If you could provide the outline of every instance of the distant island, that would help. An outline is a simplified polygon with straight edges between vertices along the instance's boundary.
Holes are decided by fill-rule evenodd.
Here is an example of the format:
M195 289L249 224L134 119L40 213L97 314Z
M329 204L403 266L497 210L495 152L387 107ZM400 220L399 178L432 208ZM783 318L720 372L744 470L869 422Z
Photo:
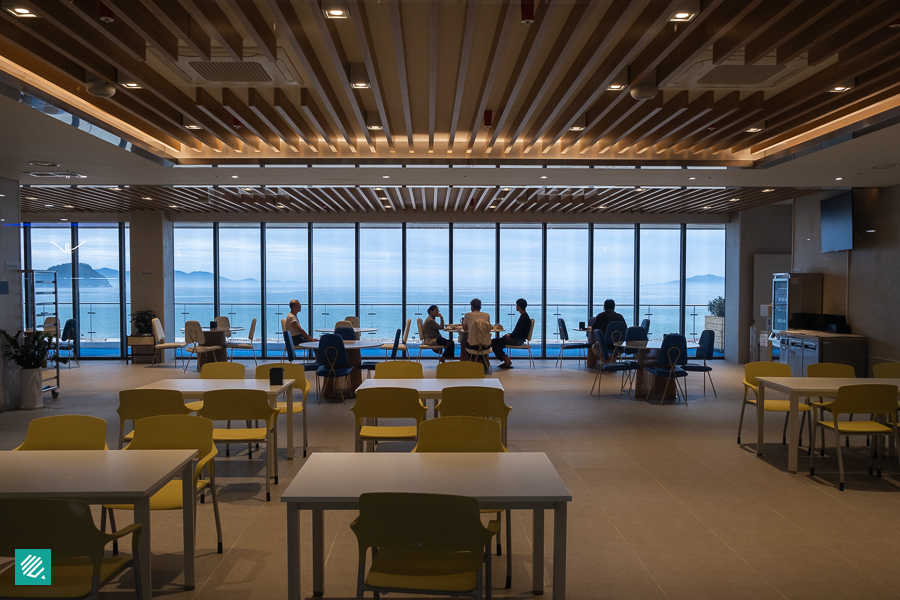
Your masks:
M85 288L95 288L112 287L107 278L103 274L93 269L88 263L78 263L78 272L79 286ZM71 281L72 277L73 263L69 262L51 267L48 270L56 272L58 281Z

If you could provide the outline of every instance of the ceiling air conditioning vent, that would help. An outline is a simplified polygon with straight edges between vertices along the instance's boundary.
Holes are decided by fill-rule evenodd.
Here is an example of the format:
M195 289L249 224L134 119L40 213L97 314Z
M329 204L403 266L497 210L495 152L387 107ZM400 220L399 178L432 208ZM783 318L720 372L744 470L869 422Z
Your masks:
M23 172L27 175L38 178L64 178L68 179L73 178L86 178L86 176L76 172L68 171L57 172L49 171L33 171L31 172Z
M699 85L732 86L752 85L757 86L761 85L773 78L789 67L785 65L773 65L769 66L759 65L722 65L714 67L696 81Z
M807 60L802 57L793 60L783 65L775 65L775 54L760 59L756 64L744 65L742 50L720 65L713 64L711 52L703 56L701 60L693 64L683 72L669 85L674 87L702 89L716 88L723 89L758 89L775 87L794 76L807 67Z
M235 61L223 50L215 48L211 51L211 61L206 61L197 56L188 48L179 48L179 59L175 64L169 61L150 46L147 50L154 54L188 83L198 85L213 83L220 83L232 85L256 85L262 83L270 83L277 86L299 85L304 82L282 48L276 50L276 62L271 62L255 47L244 47L243 52L243 61Z
M253 62L221 62L191 61L186 64L200 76L207 81L214 82L243 83L260 83L271 82L272 78L261 64Z

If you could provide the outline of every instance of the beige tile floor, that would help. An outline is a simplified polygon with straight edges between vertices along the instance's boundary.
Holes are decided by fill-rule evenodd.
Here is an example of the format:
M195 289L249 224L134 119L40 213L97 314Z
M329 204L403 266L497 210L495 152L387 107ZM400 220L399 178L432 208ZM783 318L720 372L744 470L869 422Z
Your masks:
M884 462L885 476L880 479L867 475L868 459L860 445L846 453L847 491L837 492L837 466L833 448L817 463L816 478L808 477L806 453L801 451L800 474L786 473L786 447L781 445L781 418L769 415L765 457L755 455L755 414L747 414L742 447L735 443L740 405L742 368L721 361L713 363L719 398L702 394L697 375L691 375L688 407L620 396L616 377L604 380L602 397L588 395L593 376L572 362L558 370L545 360L533 371L519 359L513 371L495 373L503 382L510 406L510 451L546 451L572 493L568 537L568 598L768 599L895 598L900 594L900 479L896 459ZM279 451L280 484L267 504L263 486L264 457L260 454L217 458L226 554L217 555L211 504L198 506L197 590L187 593L182 587L180 513L153 513L153 594L174 599L282 598L286 597L285 510L278 496L305 462L301 457L287 462L284 449ZM111 447L119 425L115 412L118 390L169 377L197 377L174 369L84 361L80 368L64 369L62 394L42 411L0 413L0 450L20 444L29 419L52 414L81 413L106 418ZM326 516L326 598L355 598L356 541L348 526L354 514L334 512ZM352 452L353 428L349 404L316 404L313 398L309 411L311 452ZM496 597L531 597L531 514L515 511L513 518L513 590L494 589ZM303 597L311 597L308 513L301 520ZM131 577L127 574L104 589L106 598L133 598ZM494 558L494 571L502 585L506 557ZM552 568L546 565L546 597L550 597ZM379 451L406 451L408 447L383 445ZM550 558L551 522L549 517L546 554ZM433 376L434 362L426 364L426 376Z

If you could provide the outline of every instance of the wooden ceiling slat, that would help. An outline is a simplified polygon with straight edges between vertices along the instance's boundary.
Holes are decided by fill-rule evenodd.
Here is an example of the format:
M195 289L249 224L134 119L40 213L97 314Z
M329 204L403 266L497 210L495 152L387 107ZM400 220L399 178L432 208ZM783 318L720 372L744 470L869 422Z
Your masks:
M809 49L808 54L808 63L812 66L817 65L854 44L875 34L887 27L893 22L900 17L900 3L894 1L875 7L871 12L867 13L865 19L858 18L853 22L841 28L841 30L824 39Z
M337 153L337 136L332 130L325 117L305 88L300 90L300 104L303 114L331 151ZM275 109L298 130L305 130L304 123L306 122L290 101L285 93L276 90L275 99ZM315 139L315 134L307 131L306 135L311 140Z
M452 153L456 135L459 124L459 119L466 79L471 58L475 28L478 17L478 5L473 3L466 3L465 11L463 35L456 72L457 74L454 99L452 107L450 123L447 153Z
M318 153L318 139L316 133L306 122L300 113L288 99L283 91L279 88L274 88L274 109L293 133L297 134L312 152ZM330 143L331 150L336 152L336 148ZM251 108L254 108L253 98L251 98ZM256 110L263 110L260 105Z
M414 153L413 128L409 92L409 75L406 60L406 52L403 31L403 24L399 0L389 0L389 8L396 63L400 89L400 96L403 109L404 121L408 147L410 153Z
M174 32L201 60L211 61L211 44L210 37L194 19L181 5L177 0L140 0L143 4L168 30Z
M777 23L793 9L799 5L802 0L765 0L738 22L731 27L713 43L713 64L721 65L737 51L757 39L764 36L769 27Z
M281 141L278 135L269 128L230 88L224 87L222 91L223 100L222 105L235 119L239 120L242 127L246 127L258 138L266 143L275 152L281 152Z
M583 154L596 144L605 136L621 124L629 130L637 125L645 119L650 117L661 109L663 105L663 94L658 94L654 99L642 101L630 98L617 104L611 111L605 111L605 117L595 123L592 128L576 133L569 145L561 150L565 153L574 146L579 139L585 138L580 152ZM589 112L602 110L595 105Z
M655 144L654 152L658 154L690 138L701 135L705 131L709 131L709 127L715 127L716 123L741 109L740 92L734 91L714 103L712 110L695 121L688 122L661 141ZM763 95L759 94L755 96L759 111L763 105ZM638 144L637 152L642 152L642 144Z
M432 1L429 8L429 88L428 147L428 152L433 154L435 136L437 103L438 73L440 29L439 25L440 11L440 4Z
M193 9L191 13L212 39L215 39L234 61L239 62L243 61L243 40L241 35L234 27L220 7L214 2L207 0L182 0Z
M219 127L231 129L235 132L235 136L245 143L253 150L257 152L260 150L260 139L247 129L234 129L234 116L217 100L208 92L204 88L198 87L196 90L196 106L210 119L216 122ZM240 152L243 148L243 143L236 147L232 146L236 151Z
M776 50L783 43L798 32L806 28L817 19L841 5L839 0L804 0L798 5L791 12L772 24L764 33L747 42L744 48L744 65L753 65Z
M387 107L381 73L378 63L369 21L364 3L350 0L351 14L355 14L356 18L351 19L353 24L366 68L369 76L370 84L380 118L383 132L390 152L395 152L391 122Z
M275 109L264 99L259 91L254 88L248 88L248 106L255 116L278 136L292 151L299 152L299 137L295 131L283 120Z
M728 126L719 121L708 128L675 145L674 151L678 153L690 150L695 152L699 149L704 149L716 141L719 137L723 128ZM739 109L742 117L748 127L757 123L764 118L765 101L763 92L757 92L741 100Z
M617 134L615 141L618 152L626 151L639 141L659 130L678 118L680 124L682 116L688 108L688 92L685 90L677 94L664 104L660 109L637 125L632 130L625 133ZM603 142L601 142L601 148L603 148ZM610 138L615 136L605 136Z
M805 28L795 31L792 37L778 46L776 50L776 65L783 65L809 51L812 47L828 37L834 34L849 23L858 18L864 18L867 13L877 8L887 0L873 0L861 3L855 0L845 0L833 10L823 15L817 15L817 19L810 25Z
M103 36L121 50L127 53L134 59L142 62L146 60L146 42L143 36L121 19L115 19L110 22L100 21L101 11L101 2L97 0L71 0L70 5L74 12L82 17L84 23L93 29L94 33Z
M267 23L265 18L252 0L225 0L241 24L254 41L267 60L273 63L277 62L277 42L275 34L271 26Z
M629 135L624 141L628 142L628 147L634 147L636 153L641 154L657 144L661 143L665 140L677 135L682 130L696 130L698 122L712 112L715 106L713 92L709 91L700 95L693 101L688 104L686 109L676 121L668 120L654 131L650 131L645 135L639 136L635 135L633 141Z

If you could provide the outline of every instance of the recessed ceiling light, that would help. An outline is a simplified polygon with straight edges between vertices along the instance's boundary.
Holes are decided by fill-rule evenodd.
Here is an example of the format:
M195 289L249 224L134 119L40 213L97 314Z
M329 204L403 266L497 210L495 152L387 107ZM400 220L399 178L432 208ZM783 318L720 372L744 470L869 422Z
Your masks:
M142 200L152 200L152 198L150 197L142 197Z
M634 191L637 192L642 192L646 189L640 186L635 186Z
M370 124L372 125L367 125L367 129L371 131L379 131L383 130L383 126L375 124Z
M510 191L510 188L506 187L501 189L503 190L502 191L506 192Z
M694 180L697 178L695 177L689 177L689 180Z
M569 131L583 131L584 129L584 127L580 125L574 125L570 127L569 126Z
M762 130L760 127L751 127L746 130L746 132L750 133L754 133L759 132Z
M545 179L548 177L545 175L541 175L540 177L541 179Z
M354 83L351 83L351 87L355 89L367 89L370 87L368 83L358 82Z
M835 86L829 91L838 93L847 91L852 88L848 86Z
M139 84L132 82L128 82L130 83L124 83L121 85L125 88L130 89L142 89L142 88Z
M74 209L74 206L72 205L64 205L64 208L69 209Z
M32 196L28 196L24 199L29 200L37 200L37 198Z
M61 218L60 221L67 221L69 220L65 218Z
M874 233L877 231L873 229L870 229L865 231L868 233Z
M496 208L496 205L490 205L489 208L492 209Z
M253 191L253 188L251 187L242 187L241 189L244 191L249 191L247 192Z
M616 83L612 83L608 85L607 90L614 91L619 91L625 88L626 87L622 84Z
M383 175L382 178L384 179L388 179L391 177L388 175Z
M840 177L835 178L836 181L840 181L844 178Z
M711 206L703 206L702 208L705 210L707 210L711 208Z
M28 164L32 166L47 167L58 167L61 165L55 162L45 161L30 161Z
M167 206L170 208L177 208L177 205L171 204Z
M604 205L602 205L597 208L603 209L608 208Z
M731 202L736 202L740 200L740 198L732 198L728 201Z
M277 204L276 207L279 208L285 208L287 207L283 204Z
M767 193L775 191L774 190L774 188L766 188L762 190L763 193Z
M198 130L202 128L199 125L195 124L189 124L185 126L188 129L194 130Z
M375 186L374 191L381 191L384 189L380 187L376 187Z
M8 7L4 6L5 10L14 16L22 18L31 17L36 17L38 16L29 9L24 7L19 6L15 7Z
M385 201L387 200L387 198L382 196L383 197L379 197L380 200Z
M234 175L232 175L231 178L236 179L240 176Z
M45 204L44 206L48 208L55 206L52 204ZM37 198L32 198L35 199Z
M114 186L107 189L109 189L112 191L121 191L122 189L123 188L116 186Z
M691 12L687 11L680 11L673 13L669 20L671 22L688 22L692 21L696 17L696 13Z

